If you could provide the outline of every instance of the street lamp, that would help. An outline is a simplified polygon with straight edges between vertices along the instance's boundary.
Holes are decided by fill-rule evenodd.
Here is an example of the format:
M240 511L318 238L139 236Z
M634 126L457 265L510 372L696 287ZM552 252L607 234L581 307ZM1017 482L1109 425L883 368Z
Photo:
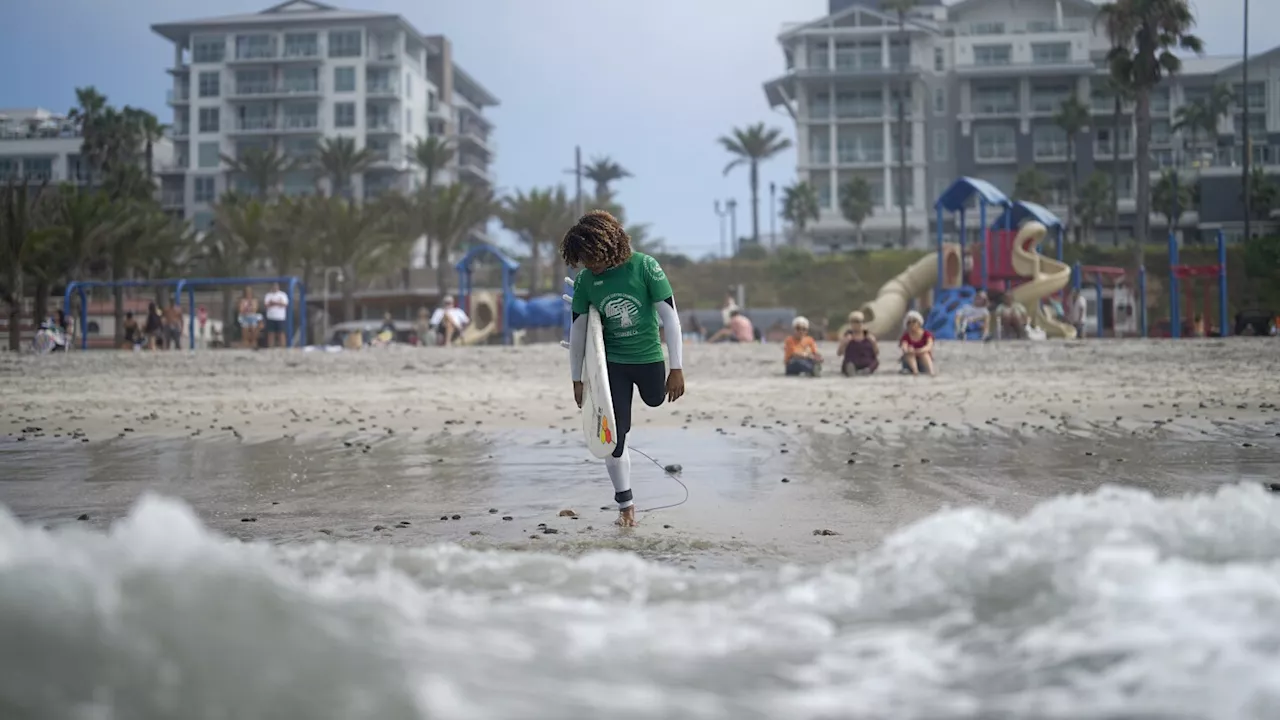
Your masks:
M726 247L726 224L725 222L729 212L727 208L722 208L720 200L714 201L714 211L719 219L720 241L721 257L727 256Z
M330 312L329 313L330 291L330 275L336 275L336 280L340 284L345 282L345 277L341 267L329 267L324 269L324 297L322 333L322 343L328 345L328 336Z
M736 214L737 204L736 200L731 198L725 202L729 211L731 244L735 257L739 252L738 237L736 227Z
M771 249L776 246L776 219L777 215L776 192L776 182L770 182L770 245Z
M1243 58L1242 62L1243 106L1242 141L1244 158L1243 163L1243 179L1244 237L1245 242L1250 239L1251 225L1251 205L1250 190L1252 151L1250 138L1249 67L1249 0L1243 0Z

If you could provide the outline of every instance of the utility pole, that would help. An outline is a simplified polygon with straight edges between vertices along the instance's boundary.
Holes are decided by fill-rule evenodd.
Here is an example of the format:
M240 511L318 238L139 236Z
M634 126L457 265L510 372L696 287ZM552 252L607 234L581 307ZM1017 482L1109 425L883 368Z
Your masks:
M1242 70L1243 92L1243 127L1242 131L1243 153L1243 178L1244 240L1248 241L1251 236L1251 174L1252 152L1250 137L1249 68L1249 0L1243 0L1243 59Z
M576 210L579 217L585 214L584 199L582 188L582 179L583 175L581 150L580 146L575 146L575 168L574 172L576 181Z
M735 257L738 253L739 249L739 241L736 226L736 218L737 200L730 198L726 203L729 215L730 225L730 246Z

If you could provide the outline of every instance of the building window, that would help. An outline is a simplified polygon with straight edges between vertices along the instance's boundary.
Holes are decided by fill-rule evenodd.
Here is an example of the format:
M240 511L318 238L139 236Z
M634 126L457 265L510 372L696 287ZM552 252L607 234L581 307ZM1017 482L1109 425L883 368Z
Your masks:
M196 36L192 43L192 62L197 63L220 63L224 61L225 57L226 41L224 36Z
M933 107L935 115L945 115L947 110L946 93L945 88L935 88L933 98Z
M353 128L356 124L356 110L355 103L345 102L347 103L335 103L334 108L334 121L335 127L342 128Z
M1067 154L1067 138L1064 130L1056 125L1041 125L1034 128L1032 134L1033 156L1036 160L1064 159Z
M18 180L19 170L19 161L14 158L0 158L0 181Z
M809 158L811 164L820 165L830 164L830 140L828 126L821 125L811 128L809 138Z
M819 208L824 209L830 209L833 205L829 173L823 172L811 175L811 184L815 193L817 196Z
M275 36L267 34L254 34L252 35L238 35L235 40L237 59L257 59L274 58L276 54Z
M973 48L975 65L984 66L1007 65L1011 64L1011 45L975 45Z
M935 129L933 137L933 146L935 161L944 161L948 159L948 131L945 129Z
M413 98L412 85L412 78L410 74L406 73L404 82L405 84L405 94L407 98Z
M1132 155L1132 129L1128 126L1122 126L1119 130L1118 143L1112 141L1116 138L1115 127L1101 125L1095 129L1095 156L1113 157L1117 148L1121 155Z
M216 181L214 177L210 176L196 176L194 179L194 202L199 203L206 203L213 202L215 198L215 187Z
M847 126L840 129L837 136L837 151L839 163L844 164L879 163L884 161L884 139L882 127L877 125L870 127Z
M216 107L204 107L198 109L198 131L201 133L216 133L220 132L220 110Z
M934 50L934 67L936 72L941 72L945 71L945 54L944 49L940 47L936 47Z
M824 92L811 94L809 108L809 116L813 118L829 118L831 114L831 98L829 94Z
M37 158L33 157L27 157L23 163L23 174L26 180L40 182L47 182L52 180L53 168L53 159L48 157Z
M215 168L220 166L220 144L217 142L207 142L198 144L198 167L205 168Z
M1058 111L1062 103L1072 95L1070 85L1034 85L1031 90L1031 104L1033 112L1042 113L1054 113Z
M318 57L319 53L318 42L318 36L314 33L286 33L284 37L284 57L289 58L295 58Z
M203 98L216 97L220 97L220 72L200 72L198 78L198 95Z
M329 38L328 53L330 58L357 57L361 55L362 42L361 37L361 31L357 30L349 31L329 31Z
M974 128L975 148L975 156L978 160L995 161L1015 160L1016 156L1016 145L1015 128L1007 126L988 126Z
M356 92L356 77L355 68L350 66L334 67L334 91L342 93L352 92Z
M1011 86L974 86L972 91L973 114L987 115L1016 113L1018 109L1018 94Z
M1070 43L1062 43L1031 44L1032 56L1032 63L1040 65L1061 65L1070 63Z
M412 132L413 126L413 117L411 109L406 109L405 114L405 130L408 132Z
M1003 35L1005 32L1005 26L1003 22L995 22L989 21L987 22L976 22L970 25L970 34L978 36L985 35Z

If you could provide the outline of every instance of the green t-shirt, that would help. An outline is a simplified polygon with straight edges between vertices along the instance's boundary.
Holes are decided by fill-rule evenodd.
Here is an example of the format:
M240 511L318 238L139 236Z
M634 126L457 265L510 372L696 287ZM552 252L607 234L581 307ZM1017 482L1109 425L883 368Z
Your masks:
M665 274L655 258L641 253L634 252L626 262L597 276L585 268L579 272L575 281L572 308L573 313L585 314L593 304L601 314L606 361L619 364L646 364L664 361L659 332L659 319L653 305L672 297L673 291Z

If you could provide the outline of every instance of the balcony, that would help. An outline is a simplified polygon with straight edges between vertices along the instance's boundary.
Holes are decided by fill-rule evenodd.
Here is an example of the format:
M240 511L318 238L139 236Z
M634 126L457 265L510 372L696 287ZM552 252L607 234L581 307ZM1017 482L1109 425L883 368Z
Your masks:
M1065 140L1062 141L1045 141L1033 143L1033 156L1035 160L1065 160L1067 156L1067 144Z
M237 47L233 56L227 59L227 65L238 64L271 63L276 61L280 55L278 46L273 42L266 45L256 45L241 47Z
M403 56L396 47L392 47L380 46L372 43L367 49L366 54L366 60L368 64L386 65L391 64L399 64Z
M464 157L459 160L458 166L459 174L462 179L487 185L492 183L492 178L486 165L476 159Z
M838 163L841 165L855 165L878 164L883 163L885 156L883 148L876 148L847 148L841 149L838 153Z
M367 120L367 132L383 134L390 133L398 133L399 129L397 120L389 116L369 116Z
M366 95L370 97L385 97L398 98L400 93L398 83L383 81L368 81L366 87Z
M281 61L310 61L319 62L323 60L318 43L286 43L283 53L280 58Z
M163 189L161 192L161 204L163 208L168 209L180 208L184 206L185 202L185 191L181 189Z
M1019 112L1018 102L1015 100L994 100L990 99L984 100L974 98L972 109L972 114L976 116L998 116L1013 115Z
M318 132L320 128L320 120L318 114L297 114L295 115L285 115L282 124L282 129L287 132Z
M237 119L234 123L231 132L237 134L256 134L269 133L278 131L280 125L276 118L271 116L259 116L255 117L246 117Z
M171 133L171 137L174 139L184 139L189 138L191 132L189 124L176 124L172 126Z
M491 154L492 150L487 134L479 128L468 124L463 124L460 129L457 135L459 142L466 145L479 150L486 155Z
M169 89L166 94L166 103L171 106L189 104L190 100L190 88Z
M234 84L228 89L227 96L231 99L250 99L276 97L311 97L323 95L323 85L317 81L307 83L293 82L271 83L243 82Z
M404 148L398 146L381 148L373 147L369 148L370 161L374 167L383 168L393 167L398 168L404 166L405 156Z
M835 117L843 119L852 118L871 118L878 119L884 117L885 107L883 102L876 102L861 102L837 103L835 107Z

